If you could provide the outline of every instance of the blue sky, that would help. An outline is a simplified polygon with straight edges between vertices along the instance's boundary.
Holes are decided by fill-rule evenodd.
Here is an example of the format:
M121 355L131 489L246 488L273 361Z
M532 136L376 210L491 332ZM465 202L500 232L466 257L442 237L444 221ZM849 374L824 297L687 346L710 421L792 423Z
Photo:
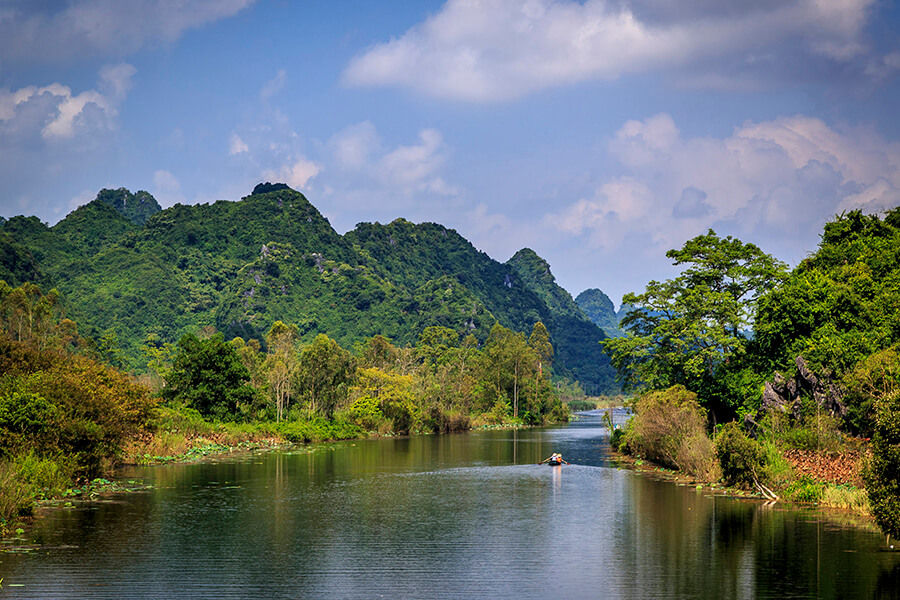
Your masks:
M856 208L874 213L900 204L900 8L877 0L582 0L467 0L399 2L248 0L33 0L0 2L0 216L36 215L52 225L107 186L149 190L164 205L241 199L260 181L283 181L305 193L341 234L361 221L435 221L453 228L500 262L527 245L549 261L559 283L574 295L589 287L601 287L617 304L623 294L674 274L664 252L709 229L753 243L793 265L816 247L823 223L835 213Z

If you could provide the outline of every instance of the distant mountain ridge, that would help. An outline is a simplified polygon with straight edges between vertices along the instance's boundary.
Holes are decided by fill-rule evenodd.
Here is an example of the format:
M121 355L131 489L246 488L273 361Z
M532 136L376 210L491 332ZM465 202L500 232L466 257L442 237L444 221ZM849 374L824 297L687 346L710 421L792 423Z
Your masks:
M93 336L114 329L131 367L140 367L142 344L177 340L184 333L211 325L231 336L260 339L275 320L296 323L306 339L325 332L346 348L376 333L388 336L400 344L413 344L423 328L441 324L484 341L495 321L527 334L536 321L544 321L556 350L555 373L580 380L589 393L616 392L613 370L599 343L606 336L555 281L547 263L531 250L525 248L504 264L479 251L455 231L434 223L415 224L400 218L388 224L362 223L342 237L304 196L282 184L266 183L244 199L162 209L150 193L102 189L97 198L50 228L34 217L14 217L0 227L0 275L16 282L35 281L60 289L69 315Z
M599 289L591 288L584 291L577 296L574 301L589 319L604 331L607 336L612 337L624 336L625 332L620 325L621 321L630 310L629 306L623 305L617 313L611 299Z

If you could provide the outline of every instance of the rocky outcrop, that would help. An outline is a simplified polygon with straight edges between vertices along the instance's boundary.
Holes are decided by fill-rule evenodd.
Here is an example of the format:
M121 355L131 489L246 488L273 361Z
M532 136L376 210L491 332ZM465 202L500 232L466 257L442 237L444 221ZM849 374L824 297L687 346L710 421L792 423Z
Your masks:
M789 380L776 371L773 381L764 383L762 402L759 409L755 415L746 414L744 421L745 427L755 438L759 421L770 411L779 411L790 415L792 419L799 420L802 416L802 398L812 398L821 410L835 417L843 417L846 413L846 407L843 402L846 391L833 377L830 372L824 372L817 376L811 369L803 357L799 355L796 360L797 374Z

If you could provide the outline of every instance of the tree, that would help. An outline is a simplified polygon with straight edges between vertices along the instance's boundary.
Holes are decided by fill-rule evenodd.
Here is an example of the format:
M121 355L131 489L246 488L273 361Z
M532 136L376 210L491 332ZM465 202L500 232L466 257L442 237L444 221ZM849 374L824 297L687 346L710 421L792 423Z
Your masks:
M178 342L171 370L166 381L165 395L168 399L178 401L197 410L202 414L224 420L232 420L237 417L241 408L251 404L256 392L248 383L250 374L243 364L235 348L224 341L224 337L220 332L202 341L192 334L186 334Z
M60 294L55 288L44 294L38 285L27 282L16 288L12 288L0 279L0 325L13 340L31 343L38 349L46 348L53 337L53 329L59 319Z
M291 396L293 383L298 365L296 346L299 336L297 325L287 325L280 321L275 321L266 336L266 340L269 350L266 362L269 388L275 402L276 410L276 420L280 421Z
M784 284L759 300L753 347L763 369L789 369L798 355L802 355L814 371L829 370L840 376L855 368L859 362L880 351L900 342L900 288L900 207L885 213L884 218L855 211L839 215L826 225L818 250L796 266Z
M393 368L397 362L400 354L399 350L394 346L389 338L381 335L377 335L367 339L359 347L357 352L360 356L362 366L376 368L383 371L389 370Z
M542 322L538 321L534 325L528 340L528 347L532 349L538 361L536 367L539 373L543 376L543 369L546 367L549 371L554 355L554 350L549 338L549 334L546 328Z
M459 341L459 334L453 329L440 326L430 326L425 328L419 336L418 342L416 346L416 353L424 360L427 367L434 370L439 364L450 349L458 347Z
M334 340L323 334L319 334L310 345L301 350L296 381L297 386L307 403L308 410L312 415L320 411L327 417L331 418L341 399L347 398L349 386L352 382L355 374L355 363L350 353L339 346Z
M678 277L662 282L650 281L642 294L628 293L622 301L634 307L621 323L629 331L625 337L606 339L603 343L627 388L665 389L676 384L697 391L709 407L727 413L735 413L743 400L739 390L723 388L727 371L736 372L742 368L757 299L763 294L775 288L786 277L786 266L754 245L728 237L720 238L712 229L705 234L688 241L680 250L670 250L666 255L674 260L674 265L687 265Z
M533 358L534 354L528 346L524 334L510 330L497 323L492 327L491 332L485 347L484 353L488 367L496 386L496 401L505 398L511 398L513 405L513 418L519 418L519 400L521 385L526 376L533 373L532 369L536 362Z
M873 515L881 529L889 536L900 538L900 389L896 389L876 401L875 431L872 440L872 453L871 460L865 472L866 487Z

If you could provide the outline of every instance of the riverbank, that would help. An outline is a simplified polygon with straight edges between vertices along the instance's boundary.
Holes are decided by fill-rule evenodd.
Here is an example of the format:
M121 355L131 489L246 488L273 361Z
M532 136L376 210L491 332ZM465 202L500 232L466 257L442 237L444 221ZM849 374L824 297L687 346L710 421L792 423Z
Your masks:
M367 430L341 419L328 420L321 417L299 421L244 423L206 421L195 411L158 407L150 428L126 442L117 464L107 468L103 477L68 479L62 474L47 485L28 490L14 485L17 473L10 472L0 483L0 505L6 506L6 519L0 519L0 539L15 539L29 529L39 507L67 506L76 501L90 499L105 494L143 489L141 482L117 480L116 468L127 466L145 466L186 463L224 458L231 454L258 451L269 451L322 442L427 435L435 435L433 431L418 431L401 435L389 430ZM486 416L466 421L466 428L451 431L522 429L529 427L520 420L495 421ZM30 471L51 468L52 462L42 461L38 467L26 466Z
M809 451L789 450L782 453L783 460L789 467L789 471L782 470L779 481L772 484L771 490L779 497L774 501L821 507L844 512L853 516L852 522L875 527L866 491L862 484L861 471L865 455L857 452L843 454ZM699 478L676 469L671 469L639 456L633 456L611 449L615 462L619 465L650 477L705 490L712 494L737 498L769 502L773 501L758 491L727 485L720 479Z

